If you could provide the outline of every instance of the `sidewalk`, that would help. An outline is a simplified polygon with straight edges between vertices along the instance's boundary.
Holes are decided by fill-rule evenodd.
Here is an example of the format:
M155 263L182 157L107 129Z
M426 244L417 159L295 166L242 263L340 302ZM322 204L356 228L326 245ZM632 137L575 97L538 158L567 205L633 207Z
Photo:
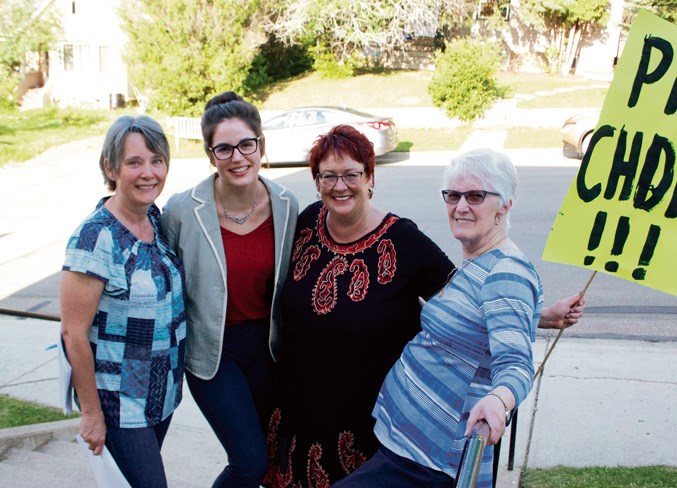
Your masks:
M566 332L549 359L543 375L519 410L515 464L514 471L507 471L509 435L504 436L500 457L501 467L498 477L498 488L517 487L521 467L546 468L560 465L577 467L590 466L613 466L677 465L673 449L673 434L677 429L677 342L655 343L623 340L567 339ZM0 316L0 393L58 407L56 350L47 348L57 342L59 323ZM197 486L207 486L220 470L224 457L220 446L199 412L186 387L183 402L176 412L163 449L169 476L179 468L186 478L186 469ZM536 361L540 364L551 338L539 337L535 346Z
M635 466L664 464L677 466L671 435L677 428L677 343L569 338L565 332L540 379L520 409L514 471L507 471L509 437L504 437L498 483L499 488L517 487L520 467L543 468L555 466ZM0 169L0 298L4 307L26 310L16 293L31 285L33 309L42 313L55 313L53 284L39 286L58 271L67 237L83 216L83 202L94 202L103 192L96 162L103 138L94 138L53 149L30 162ZM56 349L49 349L58 339L59 323L0 316L0 393L58 407ZM208 486L224 462L221 448L185 388L184 400L174 416L164 449L170 479L173 471L187 471L197 486ZM193 185L210 171L205 158L193 160L173 160L163 197ZM517 163L536 164L576 165L576 161L564 161L559 150L506 150ZM397 164L430 164L430 160L448 161L448 157L420 157L413 152ZM535 348L535 359L540 364L552 335L539 336ZM302 168L277 168L264 173L273 179Z

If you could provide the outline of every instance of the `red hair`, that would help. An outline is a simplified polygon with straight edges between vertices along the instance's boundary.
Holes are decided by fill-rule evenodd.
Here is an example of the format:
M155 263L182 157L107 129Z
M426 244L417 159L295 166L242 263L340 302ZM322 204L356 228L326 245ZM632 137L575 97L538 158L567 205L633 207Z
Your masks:
M328 133L321 136L314 142L309 154L309 163L312 175L314 179L318 176L320 163L332 155L340 157L348 157L364 165L366 174L369 178L374 174L375 156L373 145L365 135L353 127L348 125L337 125L331 129Z

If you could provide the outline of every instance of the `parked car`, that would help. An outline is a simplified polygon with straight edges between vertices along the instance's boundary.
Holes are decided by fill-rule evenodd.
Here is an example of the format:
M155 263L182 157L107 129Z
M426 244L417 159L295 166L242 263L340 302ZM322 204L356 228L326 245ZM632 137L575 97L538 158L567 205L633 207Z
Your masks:
M592 111L575 114L567 119L561 129L561 133L563 145L563 156L570 158L576 158L581 159L587 150L591 137L596 127L600 114L599 110Z
M377 156L387 153L395 149L399 142L396 125L392 119L345 108L320 106L293 109L282 113L263 123L263 131L266 142L266 155L270 163L293 162L303 162L308 161L308 155L311 147L317 137L328 132L334 126L340 124L348 124L359 130L374 144L374 149Z

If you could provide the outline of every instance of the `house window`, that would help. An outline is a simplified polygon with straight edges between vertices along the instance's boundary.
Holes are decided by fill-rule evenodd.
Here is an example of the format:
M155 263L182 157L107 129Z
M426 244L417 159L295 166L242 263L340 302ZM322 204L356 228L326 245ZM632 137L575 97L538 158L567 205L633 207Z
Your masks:
M109 48L108 46L99 46L99 72L105 73L110 71Z
M63 67L64 71L70 72L74 71L73 60L73 44L64 44L63 47Z
M98 65L98 54L94 47L86 44L76 45L75 56L75 69L80 72L93 72L97 71Z

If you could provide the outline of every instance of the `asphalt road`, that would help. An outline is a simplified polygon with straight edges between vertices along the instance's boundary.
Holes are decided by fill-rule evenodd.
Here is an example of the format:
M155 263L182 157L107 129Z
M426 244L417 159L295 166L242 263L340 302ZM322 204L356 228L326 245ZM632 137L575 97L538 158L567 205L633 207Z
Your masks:
M66 237L103 194L97 167L90 160L63 162L54 169L38 162L24 169L33 176L22 177L3 169L0 178L0 216L4 217L0 231L0 308L10 308L58 315L59 272ZM511 237L534 261L544 283L546 304L581 290L591 274L590 270L540 260L551 225L577 170L576 161L562 159L559 149L542 150L506 150L518 167L520 182L518 198L513 208ZM586 315L581 325L567 330L567 336L649 340L656 341L677 341L677 297L599 272L588 289ZM455 262L460 262L460 248L449 232L445 208L440 195L443 169L453 152L397 153L379 158L373 203L380 208L414 220ZM265 169L264 174L286 186L297 195L302 206L315 200L316 192L308 169L301 167ZM161 201L174 192L192 186L210 171L205 160L178 160L171 163L170 177Z

